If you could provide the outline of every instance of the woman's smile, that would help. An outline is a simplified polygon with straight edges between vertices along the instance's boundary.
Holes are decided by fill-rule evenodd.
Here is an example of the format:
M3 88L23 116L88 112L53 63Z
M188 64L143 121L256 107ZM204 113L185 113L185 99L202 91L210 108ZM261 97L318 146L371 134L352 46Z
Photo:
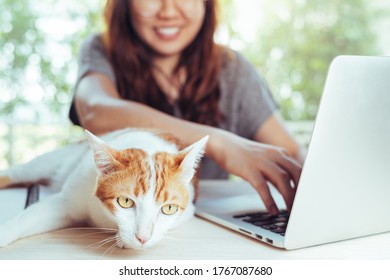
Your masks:
M158 27L154 28L155 33L158 38L162 40L174 40L178 38L180 36L181 28L177 26L167 26L165 27Z

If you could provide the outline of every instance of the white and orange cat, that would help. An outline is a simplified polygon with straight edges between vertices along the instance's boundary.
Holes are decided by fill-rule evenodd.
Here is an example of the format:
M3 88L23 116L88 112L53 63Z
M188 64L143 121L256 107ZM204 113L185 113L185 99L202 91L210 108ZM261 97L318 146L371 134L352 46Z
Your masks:
M149 247L157 243L167 231L192 217L194 213L193 201L195 194L193 182L198 164L205 151L207 136L181 151L177 145L164 134L150 131L125 129L110 133L100 138L86 131L89 144L85 141L42 155L24 165L15 166L5 171L0 171L0 189L17 184L34 182L47 183L58 192L44 200L29 207L12 220L0 226L0 247L4 247L16 240L32 235L68 227L81 222L94 227L117 229L116 238L118 247L141 249Z

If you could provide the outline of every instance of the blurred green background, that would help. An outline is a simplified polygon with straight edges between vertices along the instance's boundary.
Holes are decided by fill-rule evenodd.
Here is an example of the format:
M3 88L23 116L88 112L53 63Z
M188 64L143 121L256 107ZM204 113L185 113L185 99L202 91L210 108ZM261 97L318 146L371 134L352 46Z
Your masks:
M228 45L244 54L267 80L279 104L283 117L291 123L312 123L315 117L329 64L335 56L343 54L366 55L390 55L390 1L376 0L229 0L220 0L222 9L220 27L216 36L216 41ZM25 0L0 0L0 168L26 160L40 153L78 138L83 132L70 125L67 115L77 71L77 54L81 41L89 34L103 29L102 14L105 0L64 1L44 0L39 1Z

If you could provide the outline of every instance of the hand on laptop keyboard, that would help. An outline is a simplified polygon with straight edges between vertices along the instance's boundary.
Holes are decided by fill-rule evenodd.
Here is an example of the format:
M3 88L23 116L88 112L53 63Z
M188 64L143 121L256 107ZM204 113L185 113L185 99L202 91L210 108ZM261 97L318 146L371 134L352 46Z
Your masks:
M223 131L219 134L211 136L213 154L212 158L218 162L225 170L244 179L254 187L262 199L269 213L277 215L279 211L271 195L267 182L272 183L281 194L289 211L291 209L296 190L295 186L297 186L301 171L301 164L291 156L287 150L282 148L248 140L233 134ZM221 153L215 154L216 149Z

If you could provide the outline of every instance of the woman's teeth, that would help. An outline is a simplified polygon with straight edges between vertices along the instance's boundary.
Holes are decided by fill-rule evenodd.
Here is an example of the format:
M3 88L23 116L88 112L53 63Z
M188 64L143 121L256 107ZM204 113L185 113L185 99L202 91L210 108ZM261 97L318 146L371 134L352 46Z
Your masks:
M163 35L170 36L177 34L179 31L180 30L179 27L165 27L163 28L158 28L157 31Z

